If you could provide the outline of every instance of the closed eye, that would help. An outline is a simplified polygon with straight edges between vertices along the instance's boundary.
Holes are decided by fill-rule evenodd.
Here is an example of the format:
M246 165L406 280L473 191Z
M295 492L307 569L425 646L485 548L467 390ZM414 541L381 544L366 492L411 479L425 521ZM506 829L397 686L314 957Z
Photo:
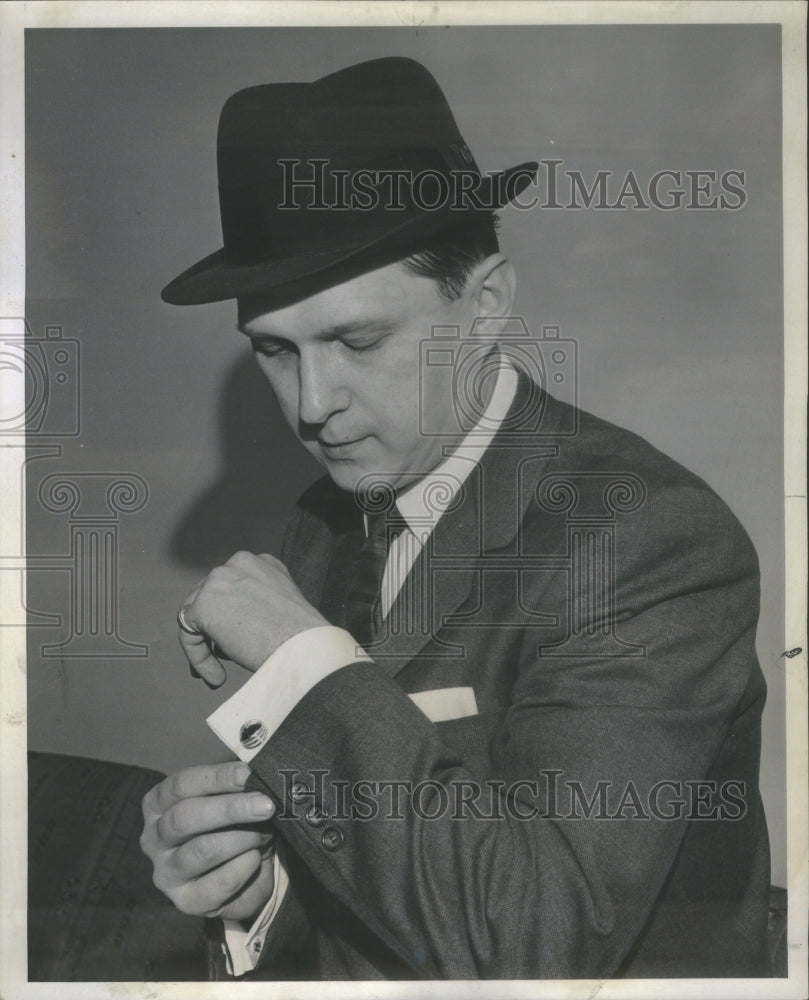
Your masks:
M297 351L297 348L290 342L278 339L262 337L262 338L255 337L251 339L253 353L272 358L283 356Z
M378 347L389 336L389 331L384 333L361 337L345 336L341 338L341 342L352 352L365 352L370 351Z
M369 324L339 325L324 331L319 339L325 342L339 344L353 353L364 353L372 351L378 347L394 332L389 325ZM276 358L299 353L298 345L284 338L262 333L250 336L253 353L270 358Z

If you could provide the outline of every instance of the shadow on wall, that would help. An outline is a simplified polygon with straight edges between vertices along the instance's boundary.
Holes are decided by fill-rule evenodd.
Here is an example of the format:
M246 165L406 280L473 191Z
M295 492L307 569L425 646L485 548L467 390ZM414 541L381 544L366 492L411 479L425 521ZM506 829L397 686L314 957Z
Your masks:
M221 470L218 479L191 503L170 537L171 556L183 565L205 571L224 562L238 550L279 554L285 524L295 500L323 470L304 450L284 420L263 376L250 357L235 364L225 381L220 406Z

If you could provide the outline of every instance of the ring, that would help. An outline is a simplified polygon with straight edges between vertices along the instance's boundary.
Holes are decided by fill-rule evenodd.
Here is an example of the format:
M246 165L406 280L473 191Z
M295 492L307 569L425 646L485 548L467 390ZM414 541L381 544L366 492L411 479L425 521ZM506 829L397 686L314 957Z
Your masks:
M185 619L184 607L181 607L178 612L177 617L177 622L180 629L190 635L199 636L203 634L200 630L190 626Z

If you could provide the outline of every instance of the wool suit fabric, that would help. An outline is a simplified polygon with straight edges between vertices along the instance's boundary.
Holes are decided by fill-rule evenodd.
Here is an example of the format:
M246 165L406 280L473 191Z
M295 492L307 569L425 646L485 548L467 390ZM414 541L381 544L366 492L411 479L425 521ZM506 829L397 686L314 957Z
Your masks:
M390 633L371 651L374 661L349 664L322 680L301 700L251 763L249 786L269 794L279 806L275 827L286 848L291 884L265 944L255 978L347 979L546 978L765 976L769 847L758 785L761 716L766 686L754 650L760 581L755 551L738 521L708 485L638 436L552 398L522 376L509 417L439 522L411 572L428 587L431 604L407 619L404 587L389 616ZM353 499L324 478L300 499L286 536L284 559L304 595L335 625L344 625L346 570L362 529ZM359 780L426 782L420 810L368 809L352 795ZM472 687L478 714L433 723L408 695L452 687ZM458 817L448 793L466 782L512 795L501 818ZM588 817L569 789L577 782L592 806ZM349 790L339 810L332 795L335 781Z

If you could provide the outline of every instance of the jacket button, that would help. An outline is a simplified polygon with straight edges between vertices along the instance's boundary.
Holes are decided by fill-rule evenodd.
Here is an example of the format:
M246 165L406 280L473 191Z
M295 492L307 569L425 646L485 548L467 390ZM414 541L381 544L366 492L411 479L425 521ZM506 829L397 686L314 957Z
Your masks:
M327 817L322 811L315 806L311 806L305 814L305 821L311 826L316 827L321 825L326 821Z
M336 851L343 844L343 835L341 831L335 827L329 827L323 831L321 838L321 843L325 850L330 851Z
M290 797L295 802L299 802L311 796L311 790L305 782L301 781L296 781L291 785L290 792Z

